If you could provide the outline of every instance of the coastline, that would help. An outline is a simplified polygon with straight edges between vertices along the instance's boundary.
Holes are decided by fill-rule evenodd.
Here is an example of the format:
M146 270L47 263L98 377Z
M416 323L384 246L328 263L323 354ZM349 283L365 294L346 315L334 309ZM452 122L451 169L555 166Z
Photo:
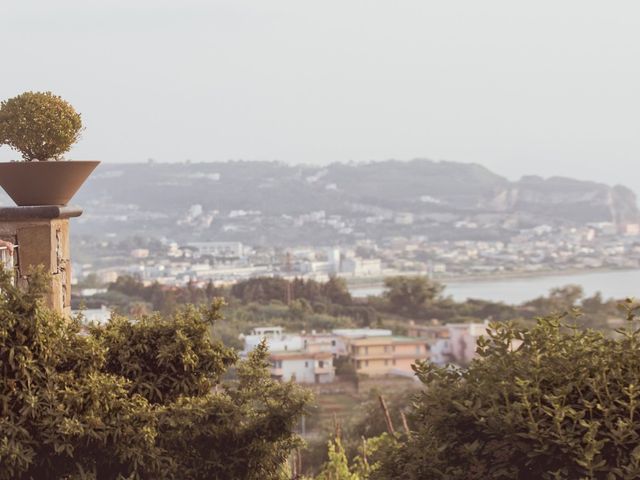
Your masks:
M631 268L627 267L621 268L609 267L587 268L574 268L576 267L562 270L552 269L546 269L533 272L520 271L518 272L497 272L489 274L474 274L455 276L440 276L430 277L434 280L445 285L456 284L479 283L488 283L511 280L522 280L579 275L585 275L603 273L609 273L639 270L639 268ZM370 279L363 278L347 280L347 284L350 290L357 290L383 287L385 278L396 276L412 276L419 275L423 276L425 272L398 272L397 274L381 276Z

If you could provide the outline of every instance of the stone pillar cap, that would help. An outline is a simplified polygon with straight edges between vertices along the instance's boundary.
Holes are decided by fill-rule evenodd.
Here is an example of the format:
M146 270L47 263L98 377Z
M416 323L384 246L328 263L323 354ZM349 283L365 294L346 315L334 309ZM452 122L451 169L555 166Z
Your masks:
M80 216L83 211L81 208L73 206L66 206L47 205L43 206L26 206L0 207L0 222L27 220L41 220L66 219Z

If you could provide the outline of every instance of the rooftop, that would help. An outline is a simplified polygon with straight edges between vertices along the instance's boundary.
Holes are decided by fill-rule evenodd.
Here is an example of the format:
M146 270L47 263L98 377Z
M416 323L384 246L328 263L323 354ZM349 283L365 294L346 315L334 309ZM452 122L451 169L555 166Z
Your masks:
M370 337L354 339L350 344L357 345L383 345L407 343L408 344L424 344L426 339L414 337L396 336L388 336L386 337Z
M331 331L334 335L352 338L369 337L379 337L383 336L386 337L392 335L392 331L388 329L380 329L360 328L355 329L335 329Z
M270 359L288 359L292 360L297 359L318 359L331 358L334 356L329 352L318 352L296 351L280 351L276 352L270 352Z

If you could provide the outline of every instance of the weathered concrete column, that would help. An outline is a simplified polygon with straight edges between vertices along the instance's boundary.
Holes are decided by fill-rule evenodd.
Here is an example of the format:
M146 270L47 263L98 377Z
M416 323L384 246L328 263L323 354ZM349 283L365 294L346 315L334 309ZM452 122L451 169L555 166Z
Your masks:
M29 206L27 207L0 207L0 239L10 242L17 246L13 256L13 264L16 274L17 285L26 285L27 277L31 268L41 265L51 274L51 287L50 292L45 299L46 304L51 308L65 315L70 315L71 285L71 272L69 230L69 218L78 217L83 213L81 208L69 206Z

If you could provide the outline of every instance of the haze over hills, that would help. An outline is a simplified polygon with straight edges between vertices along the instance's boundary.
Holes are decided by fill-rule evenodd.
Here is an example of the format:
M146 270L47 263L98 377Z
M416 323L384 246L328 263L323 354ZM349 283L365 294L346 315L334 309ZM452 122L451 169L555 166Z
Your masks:
M136 220L134 228L168 234L194 205L200 205L202 212L213 212L214 219L203 229L215 231L219 226L221 236L227 238L244 237L243 232L259 232L261 237L275 235L274 242L283 235L277 233L278 220L318 212L363 220L362 224L375 236L382 234L382 229L375 227L374 216L390 219L398 214L412 214L412 232L439 236L446 235L448 225L458 224L454 237L460 238L460 223L477 223L487 236L491 230L532 228L538 225L579 225L592 222L637 223L640 217L635 194L629 188L558 177L545 179L529 175L514 183L477 164L422 160L404 162L391 160L361 164L337 163L322 167L259 161L232 161L219 163L127 164L102 164L77 195L73 202L85 207L86 215L83 225L93 230L94 222L107 223L104 227L117 230L123 218ZM254 228L230 228L226 220L231 213L232 223L251 217ZM304 240L305 232L295 232L294 236ZM267 218L276 219L267 224L263 224Z

